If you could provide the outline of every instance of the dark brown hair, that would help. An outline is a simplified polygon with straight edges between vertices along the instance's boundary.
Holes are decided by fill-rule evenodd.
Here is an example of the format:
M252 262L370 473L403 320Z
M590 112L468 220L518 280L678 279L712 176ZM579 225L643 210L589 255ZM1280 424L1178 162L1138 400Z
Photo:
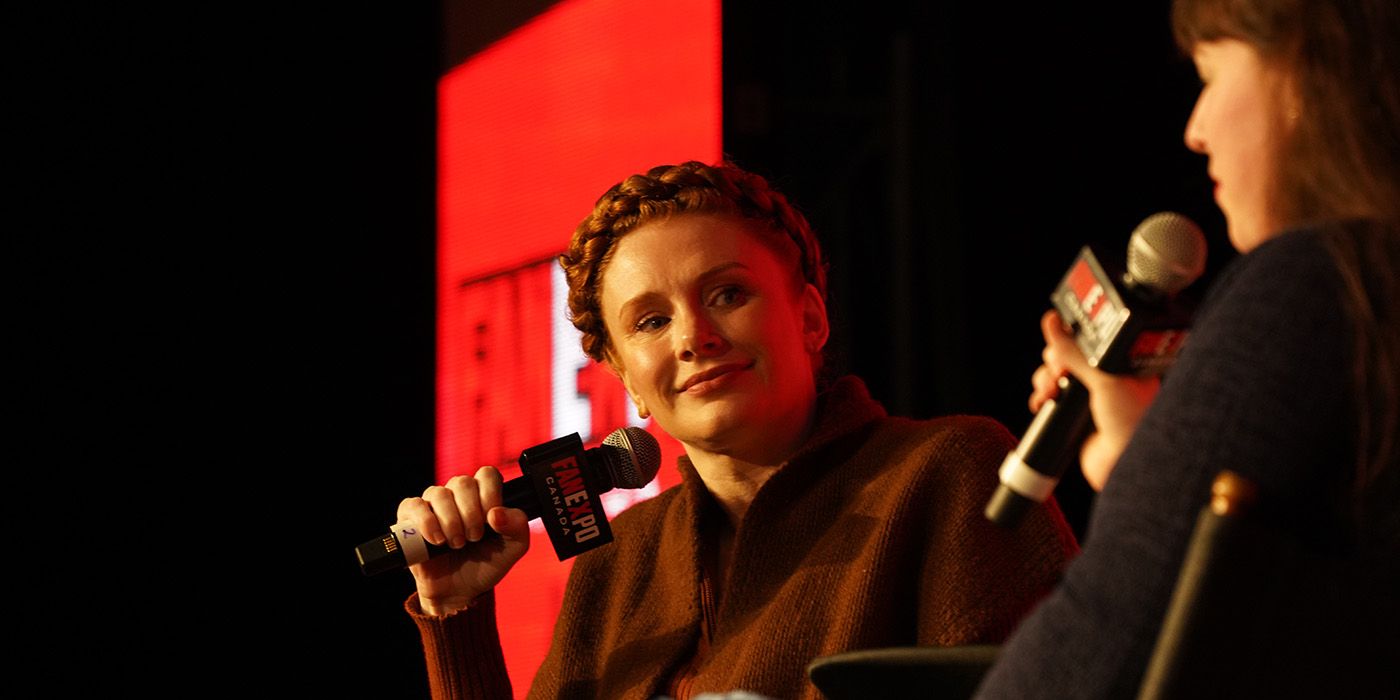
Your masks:
M1229 38L1249 43L1267 63L1287 76L1297 102L1297 115L1282 151L1275 195L1285 221L1292 226L1311 225L1324 229L1323 239L1343 280L1343 305L1355 330L1353 376L1357 398L1358 442L1354 502L1363 521L1395 516L1400 453L1400 311L1400 172L1400 3L1395 0L1174 0L1173 27L1178 45L1189 54L1198 42Z
M1178 45L1189 54L1198 42L1230 38L1251 44L1265 61L1289 76L1298 101L1298 111L1291 136L1283 147L1279 204L1285 207L1284 220L1294 224L1361 219L1400 223L1400 4L1392 0L1177 0L1173 7L1173 27Z
M693 160L677 165L662 165L627 178L612 187L598 199L591 214L578 225L566 252L558 257L569 286L568 301L571 321L582 334L583 351L595 360L605 362L610 344L601 312L600 282L617 238L644 224L687 213L725 214L762 223L762 230L775 234L769 242L781 255L785 249L797 251L794 279L813 285L824 300L826 296L826 268L819 245L805 218L762 177L726 162L711 166Z

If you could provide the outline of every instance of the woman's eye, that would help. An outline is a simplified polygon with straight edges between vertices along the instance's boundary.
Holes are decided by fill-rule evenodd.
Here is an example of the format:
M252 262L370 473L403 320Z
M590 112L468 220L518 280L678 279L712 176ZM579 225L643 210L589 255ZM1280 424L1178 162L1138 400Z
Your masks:
M731 306L743 303L747 297L743 289L737 286L727 286L716 290L712 298L712 304L718 306Z
M669 322L669 318L657 315L653 315L644 318L635 324L634 331L641 332L649 332L661 329Z

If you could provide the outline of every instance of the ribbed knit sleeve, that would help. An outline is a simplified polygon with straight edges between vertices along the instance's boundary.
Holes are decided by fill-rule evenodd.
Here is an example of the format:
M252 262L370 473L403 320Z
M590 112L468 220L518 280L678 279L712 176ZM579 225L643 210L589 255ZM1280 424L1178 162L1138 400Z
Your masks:
M491 699L512 697L511 686L506 670L496 624L494 592L487 592L466 609L441 617L423 614L416 593L412 594L405 603L405 608L419 628L425 654L432 697L436 699Z

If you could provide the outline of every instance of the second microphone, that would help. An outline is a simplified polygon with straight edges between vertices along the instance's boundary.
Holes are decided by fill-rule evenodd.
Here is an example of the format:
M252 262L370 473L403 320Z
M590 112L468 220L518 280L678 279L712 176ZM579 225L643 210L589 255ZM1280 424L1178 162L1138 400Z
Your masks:
M1206 244L1199 227L1186 216L1165 211L1148 217L1133 231L1129 242L1125 271L1116 271L1086 246L1081 251L1050 299L1090 365L1111 374L1160 375L1174 361L1187 336L1192 309L1176 295L1199 278L1205 268ZM1068 465L1077 461L1078 449L1092 429L1087 390L1074 376L1059 377L1057 398L1044 402L1016 449L1009 454L999 470L1000 485L985 509L985 517L1001 526L1013 527L1029 508L1048 499Z

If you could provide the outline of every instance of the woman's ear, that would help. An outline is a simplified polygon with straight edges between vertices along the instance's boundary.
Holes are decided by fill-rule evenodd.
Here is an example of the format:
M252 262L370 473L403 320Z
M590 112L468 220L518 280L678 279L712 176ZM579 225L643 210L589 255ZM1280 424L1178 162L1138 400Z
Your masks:
M829 323L825 303L820 293L811 283L804 285L802 301L802 328L804 343L804 347L809 354L819 354L829 338Z
M639 393L634 390L631 385L624 367L614 359L610 352L606 356L605 363L614 374L619 378L638 413L639 417L645 419L650 417L650 413L641 397Z
M1297 80L1291 73L1280 68L1274 68L1273 72L1274 88L1278 114L1282 121L1285 134L1291 133L1296 127L1302 113L1304 106Z

